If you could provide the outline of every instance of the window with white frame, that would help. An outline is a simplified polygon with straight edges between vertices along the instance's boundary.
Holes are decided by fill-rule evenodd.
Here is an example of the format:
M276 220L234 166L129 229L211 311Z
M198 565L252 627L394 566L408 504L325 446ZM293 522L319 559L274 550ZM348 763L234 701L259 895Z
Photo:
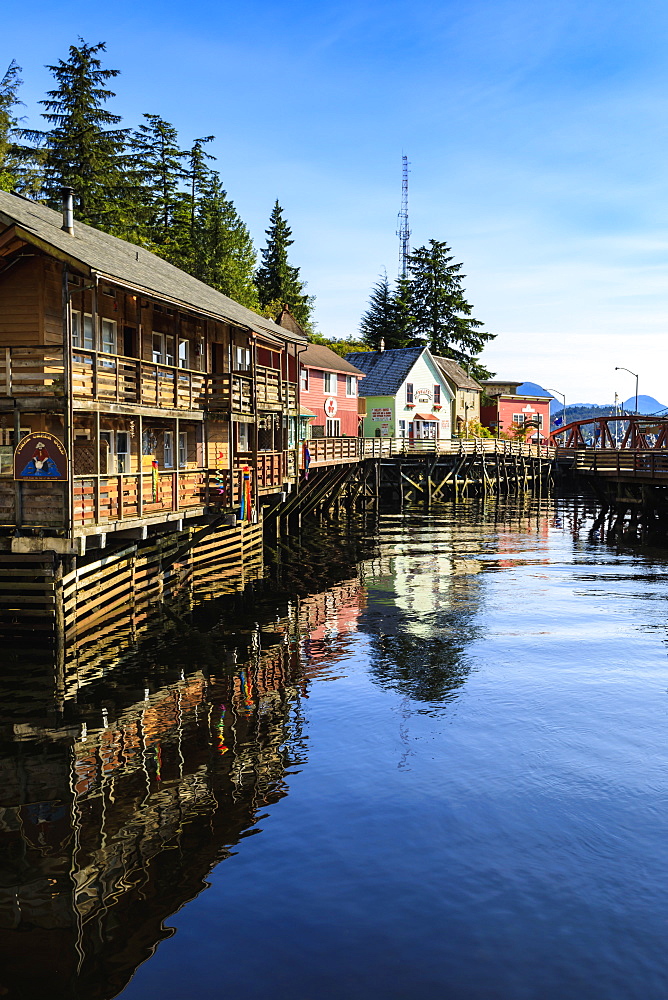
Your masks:
M174 464L173 441L173 431L169 430L165 430L163 436L163 464L165 468L172 468Z
M326 421L326 437L336 437L340 436L340 419L332 419L328 418Z
M355 397L357 394L357 377L350 375L346 375L346 397Z
M517 426L523 426L525 418L523 413L513 414L513 423Z
M406 383L406 403L414 403L414 388L413 383Z
M187 463L187 431L180 431L178 443L179 450L178 461L181 468L185 467Z
M302 368L300 374L300 387L302 392L306 392L309 391L309 372L307 368Z
M79 311L73 309L72 314L72 343L74 347L86 350L94 350L94 343L92 315L88 314L83 314Z
M251 353L249 348L236 346L234 348L234 369L237 371L250 371L251 367Z
M433 401L435 405L441 405L441 386L438 384L434 384L434 392Z
M399 434L397 435L401 438L405 438L407 436L406 431L406 420L398 420L398 430Z
M152 360L156 363L170 366L174 366L175 360L175 339L173 335L153 333L152 338Z
M103 318L101 321L101 349L103 353L112 354L117 354L117 322L113 320Z
M337 393L337 377L336 373L328 372L323 372L323 389L325 394L336 395Z
M189 362L190 358L190 345L188 339L180 339L178 347L178 366L181 368L189 368L190 366Z

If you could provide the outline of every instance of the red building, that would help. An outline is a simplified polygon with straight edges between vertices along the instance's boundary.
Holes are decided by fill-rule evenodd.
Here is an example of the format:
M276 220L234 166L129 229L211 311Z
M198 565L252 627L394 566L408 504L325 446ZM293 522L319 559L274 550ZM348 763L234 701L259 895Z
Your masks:
M497 436L515 437L521 429L527 427L521 438L528 442L546 444L550 428L550 408L551 396L521 395L516 392L519 383L499 382L483 382L484 395L481 410L481 424ZM537 421L540 429L534 428Z
M358 382L365 374L326 346L319 344L309 344L305 351L299 351L300 371L300 404L316 414L310 425L312 436L334 437L358 435Z

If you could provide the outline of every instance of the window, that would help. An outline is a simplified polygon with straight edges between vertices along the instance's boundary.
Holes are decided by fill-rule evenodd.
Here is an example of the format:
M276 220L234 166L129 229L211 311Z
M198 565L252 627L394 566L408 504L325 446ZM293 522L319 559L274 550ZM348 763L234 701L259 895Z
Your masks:
M170 336L164 335L164 364L171 366L174 366L175 362L175 340L174 336Z
M309 372L307 368L302 368L300 373L301 389L304 392L309 391Z
M187 463L187 432L180 430L178 443L179 447L179 455L178 457L179 467L185 467Z
M101 324L101 351L108 354L117 354L117 326L116 321L107 319L102 319Z
M234 349L234 369L237 371L250 371L251 367L251 356L249 348L236 346Z
M73 346L87 350L94 350L94 344L92 314L82 314L78 311L72 311L72 340Z
M258 451L280 451L282 438L280 422L281 418L276 415L271 415L267 414L258 418Z
M524 426L524 414L519 414L513 414L513 423L518 426Z
M130 471L130 459L129 434L125 431L118 431L116 434L116 471L119 473L126 473Z
M165 468L172 468L174 463L173 460L173 432L165 430L163 436L163 464Z
M434 392L433 401L435 405L440 405L441 401L441 386L437 384L434 384Z
M399 420L398 424L399 432L399 438L406 438L406 420Z
M406 385L406 403L413 403L414 399L413 384L408 382Z
M337 377L336 373L328 372L324 372L324 381L323 388L325 394L336 395L337 393Z
M245 423L237 423L237 447L238 451L243 452L249 451L249 424Z
M178 349L178 366L181 368L189 368L190 345L188 340L184 339L180 339Z
M340 436L340 419L329 419L329 417L326 421L326 437L336 437Z
M355 397L357 394L357 377L350 375L346 375L346 396L351 397Z
M152 334L152 359L154 363L174 366L175 360L175 340L174 336L156 333Z

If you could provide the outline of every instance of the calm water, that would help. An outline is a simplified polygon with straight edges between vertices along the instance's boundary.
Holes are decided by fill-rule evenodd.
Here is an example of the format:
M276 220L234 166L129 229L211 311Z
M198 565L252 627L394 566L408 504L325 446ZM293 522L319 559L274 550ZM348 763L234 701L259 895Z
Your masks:
M0 755L0 996L140 1000L190 997L298 1000L377 998L663 1000L667 996L668 738L668 552L612 548L590 530L594 518L573 501L502 507L470 502L429 515L382 516L378 537L366 539L366 557L343 574L342 538L331 542L341 581L323 594L305 594L314 569L303 561L281 594L225 612L223 604L183 618L168 615L139 635L118 635L117 651L82 649L53 702L50 666L26 650L5 662ZM321 539L313 544L313 564L325 557Z

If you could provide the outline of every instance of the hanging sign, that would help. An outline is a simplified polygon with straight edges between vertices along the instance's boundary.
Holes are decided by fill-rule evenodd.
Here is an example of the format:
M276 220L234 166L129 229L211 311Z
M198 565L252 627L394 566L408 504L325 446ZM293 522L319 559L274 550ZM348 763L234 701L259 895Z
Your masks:
M335 416L338 408L336 399L333 397L328 397L324 404L324 410L326 415L331 418Z
M29 434L20 441L14 452L14 479L18 481L63 481L68 479L68 465L66 451L61 441L52 434L45 432Z

